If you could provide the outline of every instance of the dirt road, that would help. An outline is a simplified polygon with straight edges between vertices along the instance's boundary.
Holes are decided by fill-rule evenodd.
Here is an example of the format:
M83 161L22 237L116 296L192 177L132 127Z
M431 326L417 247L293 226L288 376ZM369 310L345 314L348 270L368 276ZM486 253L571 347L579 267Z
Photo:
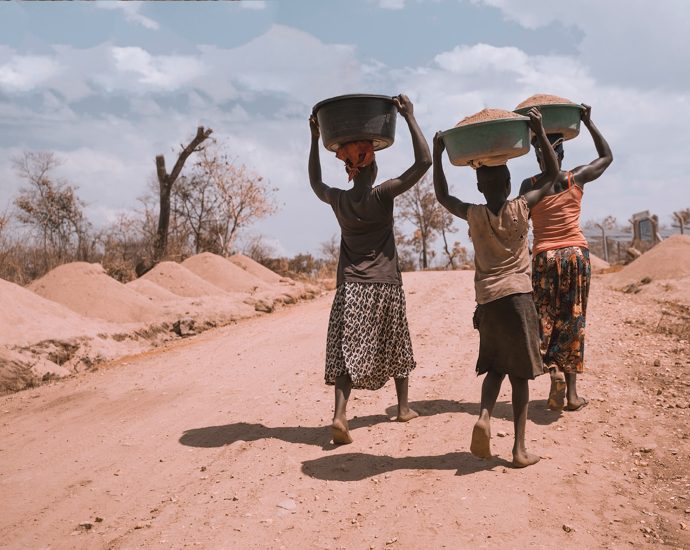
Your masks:
M469 455L469 437L478 407L481 380L473 375L479 337L470 325L473 308L472 271L405 274L409 318L418 366L411 380L410 396L421 417L405 425L388 421L396 398L391 382L380 392L354 392L349 410L355 443L337 449L328 443L333 390L322 383L327 321L332 295L220 329L64 381L0 398L0 548L387 548L624 548L658 542L690 548L689 434L689 345L682 337L658 333L659 308L654 299L611 291L596 277L591 296L586 373L578 387L591 402L582 412L558 414L546 410L547 377L532 382L528 444L543 460L524 471L510 468L512 429L509 387L506 383L495 412L492 460L482 461Z

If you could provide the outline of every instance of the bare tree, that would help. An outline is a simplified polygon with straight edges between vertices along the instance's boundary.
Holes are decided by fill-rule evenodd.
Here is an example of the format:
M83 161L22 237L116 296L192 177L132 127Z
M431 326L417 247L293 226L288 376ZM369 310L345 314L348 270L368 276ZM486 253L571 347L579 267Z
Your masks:
M209 247L210 239L209 235L212 227L218 206L219 200L218 192L214 185L212 180L195 172L188 176L180 176L174 191L175 197L173 211L185 221L191 234L194 252L198 254Z
M429 261L434 255L434 251L430 248L441 228L443 207L437 202L432 181L429 176L425 176L418 184L398 198L399 214L401 218L411 223L416 228L408 242L413 245L420 255L422 269L429 268Z
M449 267L454 271L460 264L466 262L467 251L457 240L450 246L448 239L449 234L458 231L454 224L455 217L443 207L439 211L439 220L438 227L442 237L443 243L443 250L448 261L445 267Z
M268 187L262 177L250 171L243 165L237 166L229 159L227 154L216 151L205 151L198 164L201 175L211 183L217 195L214 218L210 230L210 237L214 242L215 252L224 255L230 254L239 230L277 211L271 195L278 189Z
M159 187L160 207L157 233L154 251L154 262L158 262L166 255L170 217L171 197L173 186L177 180L186 161L192 153L202 151L201 145L209 138L213 130L199 126L195 136L187 145L182 147L172 171L168 173L166 169L164 155L155 156Z
M405 237L399 229L397 224L394 224L393 231L394 229L394 237L397 251L398 263L400 270L404 272L409 271L414 271L417 269L418 263L415 258L416 253L413 245Z
M26 181L27 185L21 189L14 203L18 209L17 220L22 224L32 229L39 241L43 252L44 269L49 269L55 265L71 259L86 260L93 245L89 237L90 225L83 212L85 204L76 194L76 187L65 182L52 179L51 172L61 164L52 152L26 152L14 160L14 166L20 177Z

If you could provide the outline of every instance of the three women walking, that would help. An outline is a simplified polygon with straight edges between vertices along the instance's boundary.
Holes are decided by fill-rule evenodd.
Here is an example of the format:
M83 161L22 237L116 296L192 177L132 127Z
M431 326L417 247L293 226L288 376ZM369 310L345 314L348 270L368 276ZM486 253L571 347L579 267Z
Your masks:
M491 416L506 374L511 382L515 433L513 464L518 468L536 463L540 457L527 451L525 441L530 379L548 371L552 379L548 405L552 409L578 410L588 403L576 393L576 377L583 369L585 321L590 272L587 242L578 226L584 184L599 177L612 161L611 149L591 121L591 108L583 105L581 120L592 135L599 157L590 164L562 172L563 135L546 134L538 108L527 112L541 173L523 181L518 198L508 200L511 190L510 172L505 164L476 167L477 187L487 200L485 205L470 204L450 195L442 163L444 142L440 132L434 137L433 180L437 200L450 212L468 222L475 253L475 285L477 306L473 321L481 338L476 368L477 374L486 374L481 393L480 415L473 428L470 451L480 458L490 458ZM406 316L406 307L393 230L394 199L417 183L433 163L410 100L403 94L392 99L410 128L415 162L401 175L375 186L378 170L372 140L353 141L339 145L336 155L344 164L352 188L345 190L326 185L322 180L319 152L320 129L315 115L310 118L311 136L309 172L311 187L319 199L331 206L342 231L336 290L329 321L326 348L325 383L335 386L335 405L331 431L334 444L352 443L346 409L352 388L378 390L393 377L398 401L397 421L409 421L418 415L408 405L408 378L416 366ZM534 227L534 247L530 261L528 233L530 216Z

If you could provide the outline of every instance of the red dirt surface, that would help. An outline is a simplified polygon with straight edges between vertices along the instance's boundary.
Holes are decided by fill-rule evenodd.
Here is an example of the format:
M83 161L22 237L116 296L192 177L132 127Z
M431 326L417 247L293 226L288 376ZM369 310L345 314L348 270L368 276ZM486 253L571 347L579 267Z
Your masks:
M478 413L481 381L474 373L479 338L472 328L473 271L404 274L411 334L418 367L411 377L410 398L420 417L407 424L393 422L395 395L391 382L379 392L353 391L349 412L354 444L335 448L328 441L334 389L323 385L325 341L332 294L273 314L240 322L52 384L0 398L0 488L4 505L0 520L0 540L5 548L370 548L377 549L438 548L630 548L650 542L681 548L690 547L688 524L690 378L690 336L673 333L673 325L661 321L661 308L673 308L655 296L629 295L610 289L604 276L594 276L590 298L586 373L578 379L578 389L591 403L579 413L553 413L544 408L549 382L544 375L532 383L527 443L542 459L537 465L519 471L510 467L512 427L509 384L503 386L493 420L493 460L479 460L469 454L470 431Z

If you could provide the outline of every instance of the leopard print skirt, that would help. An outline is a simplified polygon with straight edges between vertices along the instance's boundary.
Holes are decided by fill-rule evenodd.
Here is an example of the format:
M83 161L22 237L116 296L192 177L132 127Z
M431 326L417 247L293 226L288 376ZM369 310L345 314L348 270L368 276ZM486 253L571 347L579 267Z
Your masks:
M355 389L377 390L384 386L389 378L406 378L416 366L414 359L406 315L406 303L402 285L383 283L365 283L345 282L338 287L332 306L328 328L325 379L326 384L333 385L337 376L348 374Z

